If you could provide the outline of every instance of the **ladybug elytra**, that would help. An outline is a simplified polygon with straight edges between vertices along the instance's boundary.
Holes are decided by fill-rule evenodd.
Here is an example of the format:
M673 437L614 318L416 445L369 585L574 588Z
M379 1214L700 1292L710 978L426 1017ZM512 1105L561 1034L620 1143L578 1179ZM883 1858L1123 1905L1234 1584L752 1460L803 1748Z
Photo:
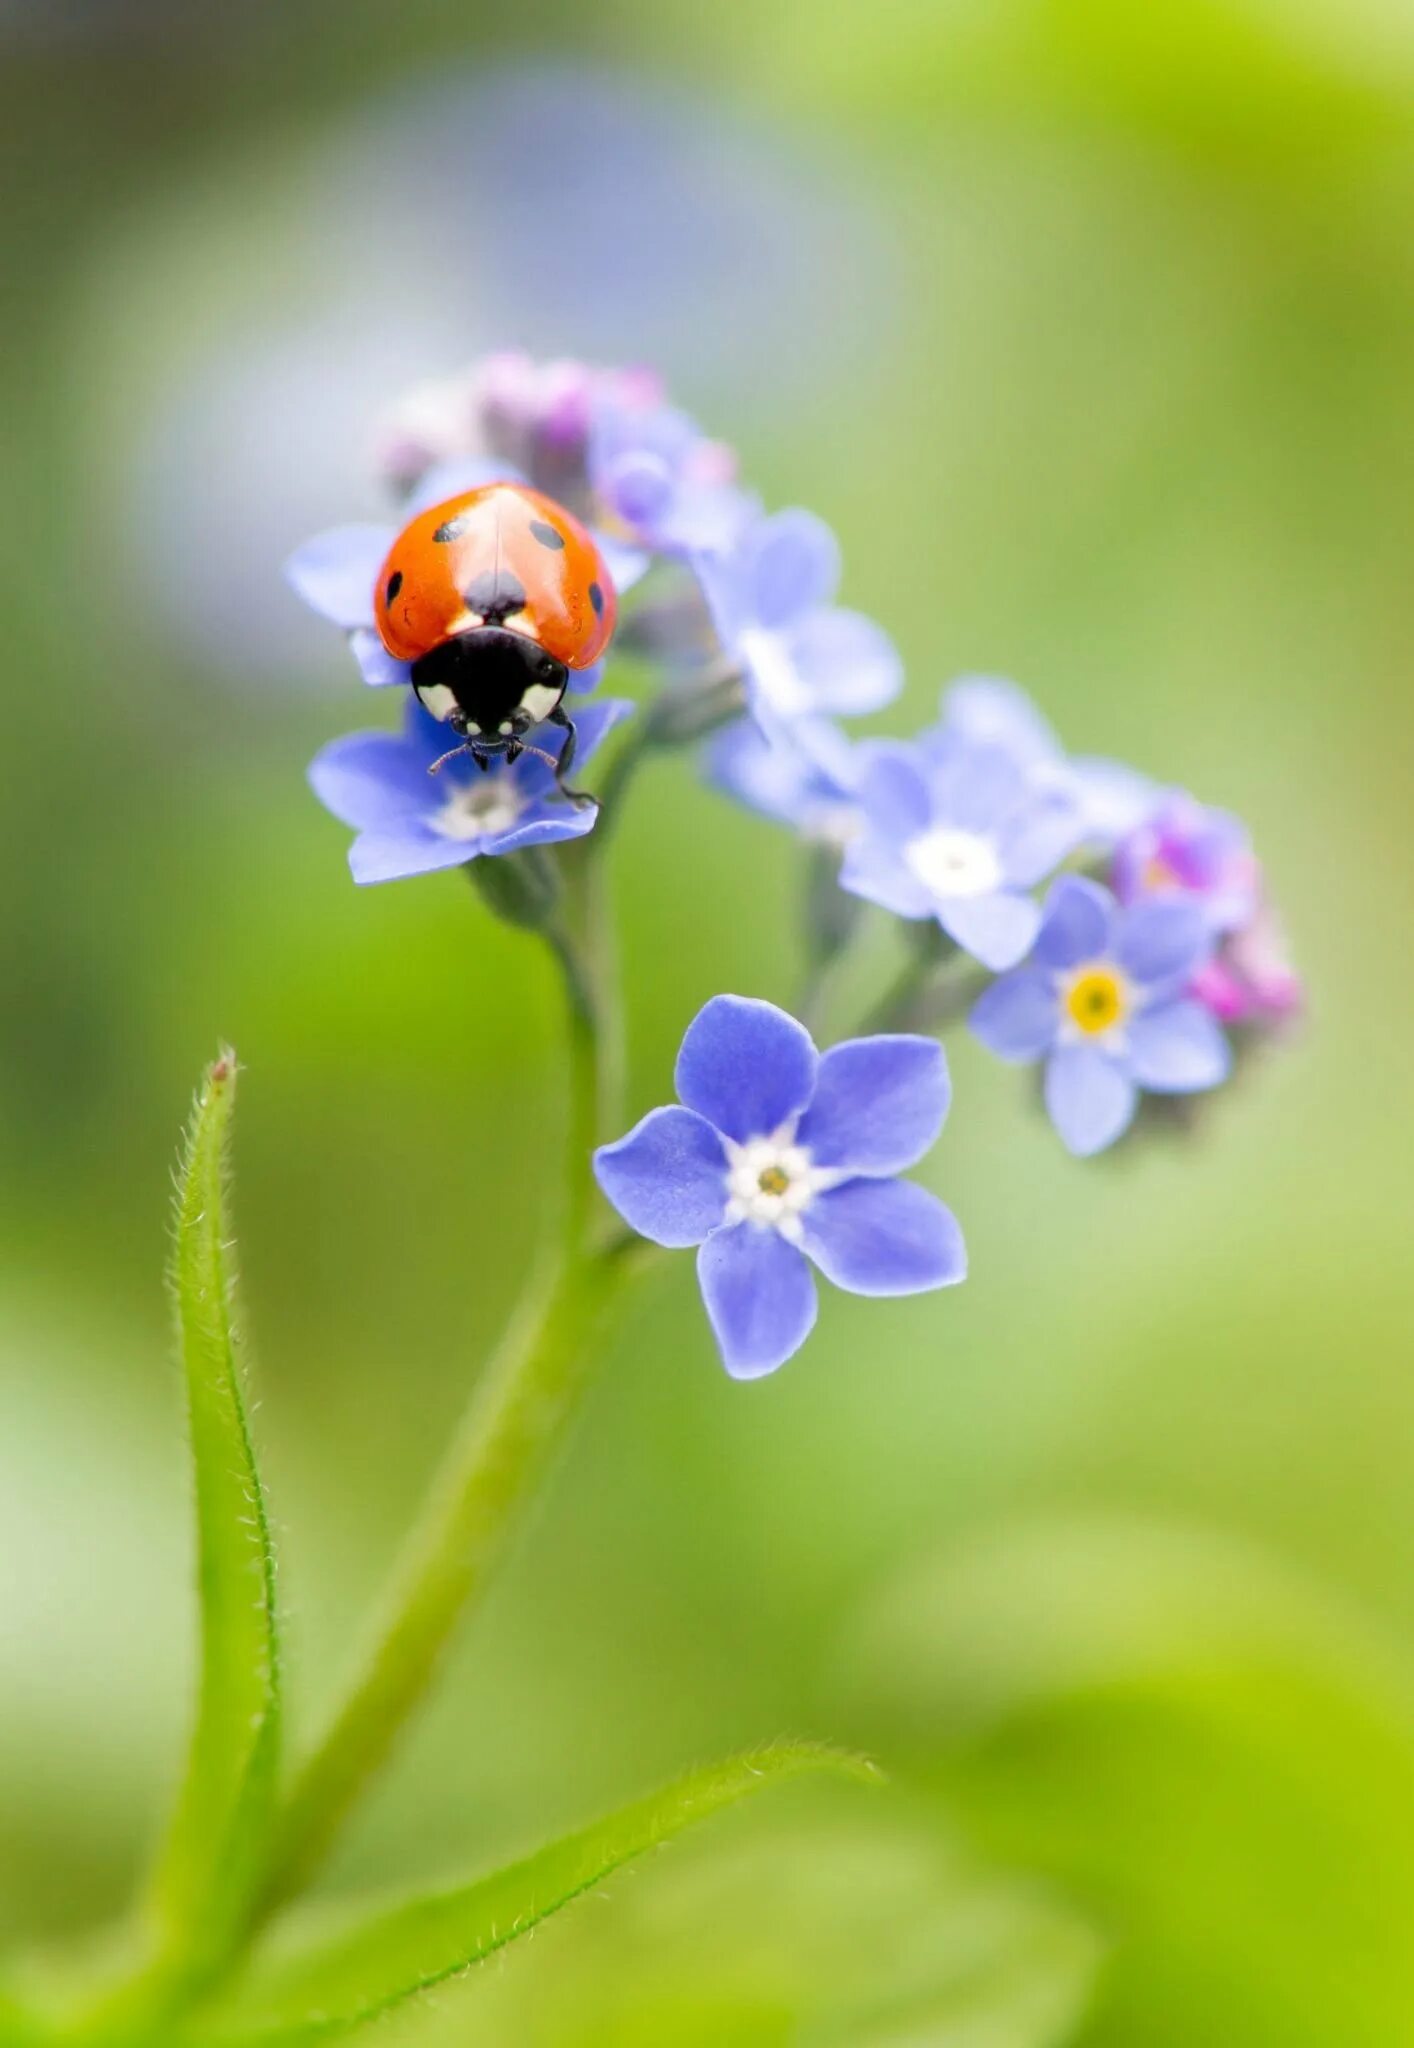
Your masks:
M521 484L496 483L456 495L420 513L403 528L384 561L374 593L375 625L388 654L411 665L413 687L428 711L445 720L483 770L496 754L512 761L526 748L530 728L547 721L567 730L555 774L561 788L573 758L576 732L562 705L570 673L598 661L613 633L617 608L613 586L594 538L572 514L544 494Z

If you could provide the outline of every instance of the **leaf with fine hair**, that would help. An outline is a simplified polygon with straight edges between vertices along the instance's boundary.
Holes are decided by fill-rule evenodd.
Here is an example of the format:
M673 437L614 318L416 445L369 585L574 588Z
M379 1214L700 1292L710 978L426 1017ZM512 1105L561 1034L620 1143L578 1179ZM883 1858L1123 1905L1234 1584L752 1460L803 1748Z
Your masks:
M233 1053L225 1049L207 1071L193 1111L178 1179L171 1280L185 1383L194 1474L201 1640L198 1698L184 1781L153 1878L153 1899L164 1943L199 1977L206 1962L218 1960L245 1908L266 1845L274 1795L280 1716L274 1556L266 1507L248 1426L235 1309L234 1259L227 1208L227 1151L238 1069Z
M772 1783L804 1773L828 1770L873 1782L879 1775L867 1761L818 1743L783 1742L690 1772L664 1788L469 1885L359 1916L341 1928L258 1958L233 2002L212 2015L200 2036L202 2043L276 2044L288 2048L351 2030L475 1965L564 1907L624 1865L719 1810Z

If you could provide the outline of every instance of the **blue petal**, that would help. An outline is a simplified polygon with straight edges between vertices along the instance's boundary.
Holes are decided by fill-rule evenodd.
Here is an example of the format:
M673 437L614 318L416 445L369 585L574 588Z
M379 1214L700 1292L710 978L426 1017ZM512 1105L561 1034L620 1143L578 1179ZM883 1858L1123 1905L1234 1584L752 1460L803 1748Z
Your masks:
M577 737L576 753L571 772L574 778L594 755L610 731L634 713L637 707L632 700L606 698L573 708L572 715ZM494 765L490 773L503 772L512 774L523 791L547 797L559 795L553 768L540 759L538 754L526 752L510 768L498 769ZM548 751L558 762L567 740L567 734L562 727L543 725L534 729L530 736L535 747Z
M1083 877L1067 876L1056 882L1048 893L1035 949L1035 961L1051 969L1070 968L1084 961L1106 957L1110 951L1116 908L1112 894L1100 885Z
M382 732L364 732L341 737L323 748L310 765L307 777L318 799L342 822L361 831L396 826L433 813L444 799L426 773L426 763L405 737Z
M349 852L349 863L356 883L369 884L417 876L466 864L483 850L483 842L453 840L412 823L401 829L381 829L363 832L355 841Z
M813 806L825 800L820 791L819 780L810 761L785 735L768 737L752 720L742 718L715 734L704 751L703 764L708 781L754 811L796 827L803 826Z
M795 507L761 520L747 533L743 545L743 567L749 610L755 623L771 630L787 626L832 597L841 573L839 545L829 527L814 514Z
M897 650L885 630L869 617L852 610L825 606L812 612L789 631L788 646L798 674L819 713L831 716L864 715L882 708L896 699L903 685L903 665Z
M703 762L708 781L742 803L764 815L789 824L811 836L840 843L846 835L839 829L840 819L858 817L853 788L855 773L854 750L834 726L814 719L795 720L783 729L773 724L769 734L752 719L740 719L716 734L704 751Z
M365 683L371 687L384 687L412 684L412 664L395 659L387 651L372 627L358 627L350 634L350 647Z
M302 544L285 562L285 578L303 601L321 615L348 630L373 625L374 593L378 573L396 536L396 529L386 525L360 524L331 529Z
M741 633L749 622L748 593L742 565L742 552L739 547L729 552L714 550L692 550L688 558L718 639L725 650L735 650Z
M868 741L860 747L859 797L870 831L882 839L899 845L928 831L933 821L932 795L925 768L915 749L901 742Z
M479 849L483 854L498 855L513 853L535 845L551 844L578 839L594 829L599 814L597 806L575 806L560 802L553 809L543 808L528 814L511 829L484 836L479 843Z
M797 1115L809 1103L815 1083L819 1057L806 1029L781 1009L765 1001L723 994L710 1000L687 1029L676 1066L676 1088L681 1101L737 1141L770 1134Z
M941 714L944 727L973 743L1001 747L1026 768L1064 759L1058 737L1024 691L1013 681L987 676L963 676L943 692Z
M1076 804L1064 794L1053 793L1023 804L1007 821L999 836L998 850L1005 876L1012 885L1028 888L1044 880L1077 845L1083 833L1083 818Z
M408 496L403 511L406 522L445 500L497 482L522 483L527 479L512 465L484 456L459 456L445 459L434 464L424 473Z
M973 1032L990 1051L1003 1060L1022 1062L1036 1059L1053 1044L1058 1024L1058 1003L1051 977L1029 968L1009 974L991 985L974 1004L969 1020Z
M797 1141L810 1150L814 1164L872 1176L896 1174L915 1164L936 1143L950 1104L951 1088L945 1053L934 1039L902 1034L876 1036L843 1042L825 1053L820 1061L814 1096L798 1128Z
M1116 941L1116 958L1135 981L1143 985L1161 985L1185 981L1205 958L1212 944L1201 905L1190 899L1167 897L1137 902L1121 919Z
M595 1152L594 1170L603 1193L633 1230L655 1243L675 1249L697 1245L722 1223L726 1204L726 1160L721 1137L712 1125L689 1109L668 1106L651 1112L624 1138Z
M667 514L654 536L659 548L687 557L707 549L719 553L735 548L743 535L762 515L760 498L734 484L681 481Z
M567 686L568 693L572 696L586 696L592 694L602 681L604 672L604 662L600 661L585 669L569 672Z
M1066 1147L1077 1156L1089 1156L1111 1145L1129 1125L1137 1102L1137 1089L1126 1071L1095 1046L1081 1045L1057 1049L1046 1063L1045 1100L1053 1124Z
M908 1181L860 1179L817 1197L803 1215L804 1245L810 1257L835 1285L862 1296L892 1296L910 1294L957 1283L966 1277L967 1259L961 1231L951 1211L931 1192Z
M611 731L636 713L637 707L632 699L603 698L574 710L573 717L577 735L576 767L591 758Z
M1116 842L1138 827L1156 808L1163 795L1160 785L1124 764L1100 758L1076 758L1070 765L1070 782L1084 818L1087 835L1105 844Z
M933 916L934 900L919 878L903 860L898 849L873 838L855 837L846 848L839 876L840 888L874 902L895 915L915 920Z
M978 746L952 743L936 753L933 773L934 809L939 821L955 828L985 834L996 830L1027 796L1027 782L1022 768L1010 754L998 746Z
M1227 1079L1232 1062L1230 1044L1210 1011L1195 1000L1183 999L1138 1014L1129 1025L1127 1034L1130 1068L1137 1083L1155 1092L1184 1093L1211 1088Z
M1029 951L1040 925L1041 911L1032 898L1007 891L997 891L983 896L949 898L935 905L940 924L953 941L995 973L1014 966Z
M674 491L674 477L672 465L664 453L648 445L622 451L597 476L597 487L614 512L633 530L641 531L656 525L669 507Z
M698 1253L698 1275L704 1302L727 1372L736 1379L753 1379L773 1372L799 1349L813 1329L818 1308L814 1280L803 1254L774 1231L745 1223L709 1236Z

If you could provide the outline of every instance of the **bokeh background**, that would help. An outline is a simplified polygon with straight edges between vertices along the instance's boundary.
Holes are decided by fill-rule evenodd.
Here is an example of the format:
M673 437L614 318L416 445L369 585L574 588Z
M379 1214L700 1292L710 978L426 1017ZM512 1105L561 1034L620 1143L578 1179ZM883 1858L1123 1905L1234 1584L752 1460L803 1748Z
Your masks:
M799 1790L717 1823L393 2027L387 2041L830 2048L1301 2048L1414 2040L1414 1363L1410 1356L1410 645L1414 635L1414 18L1400 0L603 0L600 6L301 0L236 8L7 0L0 13L4 787L0 1089L0 1926L14 1940L77 1936L119 1909L172 1782L193 1633L181 1419L160 1280L175 1135L200 1063L225 1033L245 1060L237 1203L299 1719L307 1727L524 1269L558 1112L554 991L530 945L487 922L455 875L358 893L302 770L322 739L373 717L337 645L278 582L281 556L313 526L372 510L367 430L386 396L496 344L656 362L776 503L807 502L841 532L850 600L897 633L912 680L882 729L920 722L959 670L1017 675L1079 749L1121 755L1251 819L1313 990L1307 1030L1260 1062L1188 1136L1087 1166L1066 1159L1013 1076L961 1044L951 1127L926 1171L966 1221L974 1273L954 1296L886 1305L830 1297L810 1350L769 1383L732 1386L714 1363L686 1259L672 1262L625 1328L535 1524L326 1882L333 1888L413 1882L487 1864L705 1757L781 1732L835 1735L886 1763L888 1792ZM645 785L619 845L635 1111L662 1099L681 1026L720 987L791 999L797 874L787 838L706 793L683 761Z

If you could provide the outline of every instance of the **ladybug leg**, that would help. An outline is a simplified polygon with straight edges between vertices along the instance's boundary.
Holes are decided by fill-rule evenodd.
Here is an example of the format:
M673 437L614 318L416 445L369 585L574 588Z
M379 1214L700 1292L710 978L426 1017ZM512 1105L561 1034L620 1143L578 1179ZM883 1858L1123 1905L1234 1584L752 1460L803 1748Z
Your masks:
M560 703L550 715L547 722L565 729L566 737L555 768L555 781L562 795L578 808L597 806L598 800L589 793L571 788L565 779L573 762L577 747L576 727Z

